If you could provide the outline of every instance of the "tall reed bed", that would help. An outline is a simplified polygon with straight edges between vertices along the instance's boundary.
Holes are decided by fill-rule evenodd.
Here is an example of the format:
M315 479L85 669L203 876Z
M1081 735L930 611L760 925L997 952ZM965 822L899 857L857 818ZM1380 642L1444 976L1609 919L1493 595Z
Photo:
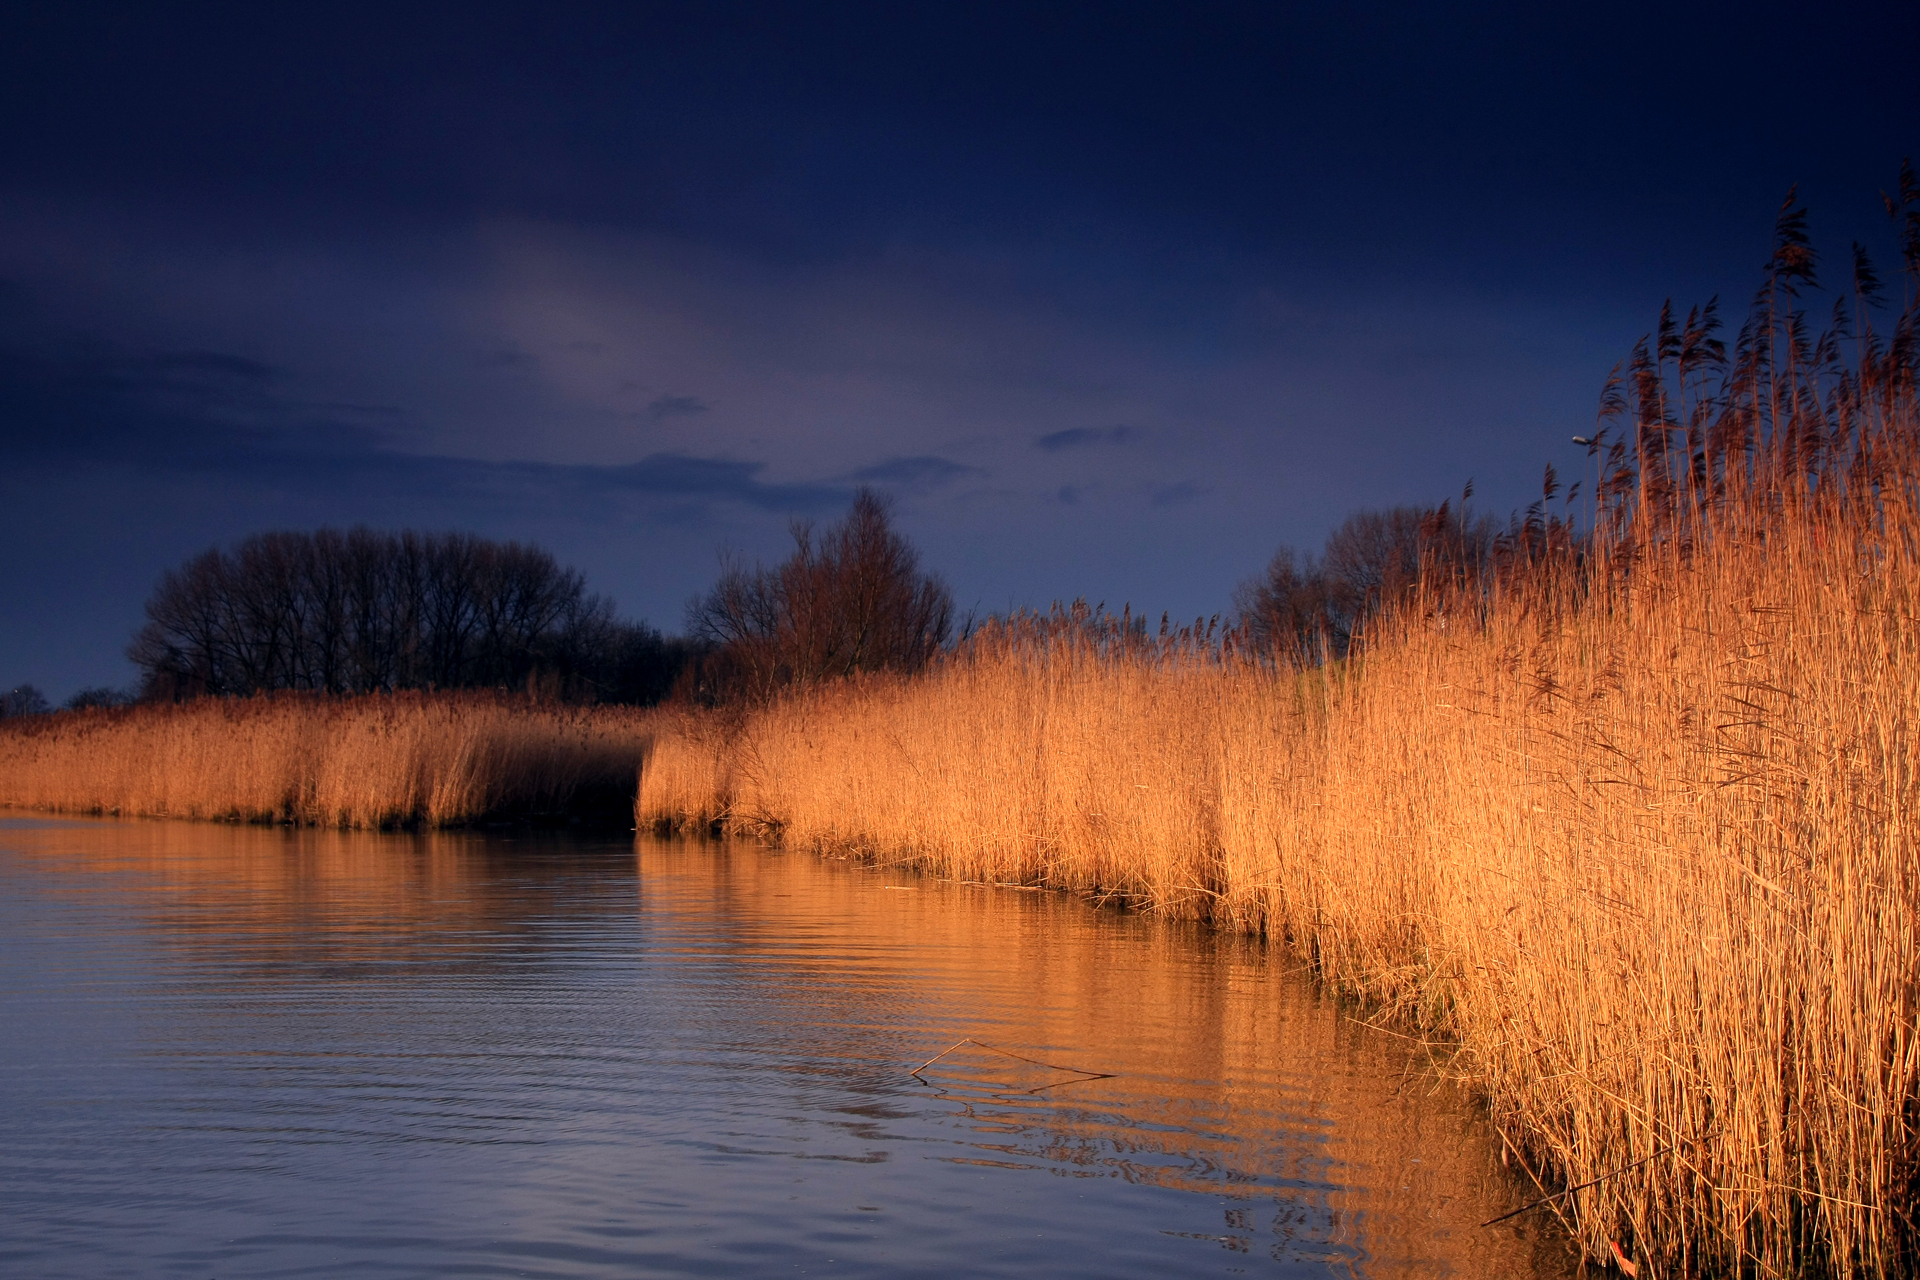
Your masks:
M622 709L570 708L499 696L397 694L344 698L266 696L25 718L0 724L0 806L71 812L295 823L358 828L410 825L450 826L499 815L564 816L588 811L623 816L652 733L651 713Z
M1920 750L1920 421L1914 398L1915 313L1911 302L1884 342L1857 316L1858 363L1842 370L1834 333L1812 339L1790 297L1812 274L1796 209L1786 208L1769 283L1729 357L1710 312L1663 322L1608 394L1619 440L1596 437L1597 501L1588 533L1538 508L1510 530L1497 563L1468 581L1429 581L1338 667L1290 668L1197 632L1158 641L1078 613L988 629L927 677L868 680L797 691L733 723L678 722L645 766L637 812L643 823L716 822L804 847L915 861L946 877L1060 886L1284 939L1334 985L1455 1046L1454 1063L1482 1089L1512 1161L1536 1180L1592 1258L1627 1257L1645 1273L1909 1275L1920 1262ZM1920 267L1920 211L1908 220L1909 268Z

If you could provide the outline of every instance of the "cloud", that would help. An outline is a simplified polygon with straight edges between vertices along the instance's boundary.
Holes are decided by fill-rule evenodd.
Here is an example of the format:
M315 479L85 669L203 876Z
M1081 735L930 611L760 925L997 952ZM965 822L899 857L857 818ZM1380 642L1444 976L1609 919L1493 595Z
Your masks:
M42 357L22 351L9 351L0 356L11 365L12 375L68 381L74 388L147 400L171 399L211 406L261 402L272 393L268 388L288 376L286 370L235 354L200 350L143 355L95 350Z
M481 368L491 370L523 370L530 371L540 367L539 358L519 348L501 347L476 356L476 364Z
M254 382L265 382L283 377L285 371L253 359L228 353L200 350L160 354L142 363L164 373L200 374Z
M206 350L134 356L92 344L51 354L0 346L0 447L17 459L61 457L81 466L104 459L163 466L193 463L218 465L220 458L263 450L287 453L377 448L379 435L369 423L384 416L304 402L283 394L275 384L289 375L284 370L241 356Z
M611 467L537 467L521 464L530 475L545 472L595 488L667 496L730 500L769 510L813 510L847 501L852 495L839 486L806 484L768 484L758 477L767 464L673 453L657 453L633 464Z
M865 483L888 483L920 488L931 488L946 484L970 474L981 474L981 469L933 455L918 455L891 458L859 469L851 473L850 479Z
M406 416L406 410L397 405L375 404L365 404L343 401L317 402L312 408L324 413L340 413L360 418L383 419L398 419Z
M646 423L655 424L677 417L696 416L708 412L709 406L697 397L682 395L662 395L649 403L638 415Z
M732 503L774 513L823 511L851 500L848 483L781 483L765 480L766 462L675 453L655 453L632 463L611 465L480 459L395 449L383 427L406 414L395 406L301 399L273 384L291 374L245 357L213 351L189 351L150 356L122 353L96 342L83 350L44 355L0 346L0 450L18 466L36 464L61 474L133 469L151 478L201 479L323 499L332 494L412 494L424 500L506 503L517 508L576 513L598 500L636 495L685 503ZM893 478L906 479L965 469L939 459L902 459L893 464ZM697 414L707 407L692 396L667 396L651 407L664 413Z
M1187 504L1197 500L1211 491L1210 487L1191 481L1182 481L1157 487L1151 493L1149 499L1151 505L1157 508L1163 508Z
M1034 442L1035 447L1048 452L1054 452L1092 446L1124 443L1138 435L1134 428L1123 425L1101 428L1069 428L1040 436Z

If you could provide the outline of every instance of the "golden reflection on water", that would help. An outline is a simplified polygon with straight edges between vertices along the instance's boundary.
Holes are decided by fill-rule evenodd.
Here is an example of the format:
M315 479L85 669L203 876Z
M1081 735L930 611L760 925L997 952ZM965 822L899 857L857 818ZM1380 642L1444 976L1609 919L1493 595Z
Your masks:
M446 955L450 939L471 944L470 959L484 962L488 949L509 950L516 939L537 939L540 924L560 912L632 912L634 900L572 893L563 872L579 867L603 875L609 859L604 845L548 835L521 838L465 832L377 833L145 820L120 822L16 821L2 834L13 853L97 878L96 891L121 896L133 890L144 899L143 914L158 935L183 945L214 936L223 949L244 943L246 956L263 964L285 961L349 964ZM543 875L514 876L511 868L529 855L540 857Z
M958 1120L975 1128L978 1164L1109 1177L1231 1199L1217 1239L1227 1249L1267 1252L1266 1243L1312 1233L1359 1245L1371 1259L1366 1274L1561 1275L1572 1263L1552 1219L1487 1230L1477 1224L1537 1195L1500 1169L1495 1137L1457 1089L1440 1081L1430 1057L1403 1039L1359 1024L1357 1011L1316 996L1296 966L1255 939L1216 936L1201 926L1093 909L1067 896L942 883L904 872L734 846L642 840L639 859L650 912L726 922L731 947L767 965L794 964L839 974L852 1004L876 983L906 985L927 1007L920 1020L948 1028L939 1035L904 1029L893 1055L903 1072L967 1036L992 1048L963 1044L926 1071L927 1087L954 1100ZM1091 1080L1017 1060L996 1049L1111 1078ZM851 1033L869 1031L873 1021L851 1008L834 1011ZM849 1057L876 1052L863 1035Z
M1270 1267L1269 1258L1312 1270L1385 1276L1566 1274L1569 1262L1552 1219L1539 1215L1487 1230L1476 1225L1532 1196L1500 1169L1486 1126L1405 1041L1358 1025L1351 1011L1317 997L1284 957L1253 941L1088 906L1062 896L966 886L738 844L462 833L380 835L149 822L8 824L7 855L62 877L66 892L109 894L132 927L247 972L252 983L297 985L318 974L457 973L468 980L541 962L593 963L594 921L628 920L635 929L616 945L721 971L782 1051L770 1077L804 1106L825 1078L849 1093L830 1104L850 1133L885 1161L896 1122L925 1113L947 1136L934 1157L961 1168L1069 1178L1097 1196L1103 1180L1218 1200L1211 1229L1165 1229ZM709 1016L696 1002L677 1015L690 1024ZM748 1034L716 1020L721 1038ZM919 1078L909 1072L946 1050Z

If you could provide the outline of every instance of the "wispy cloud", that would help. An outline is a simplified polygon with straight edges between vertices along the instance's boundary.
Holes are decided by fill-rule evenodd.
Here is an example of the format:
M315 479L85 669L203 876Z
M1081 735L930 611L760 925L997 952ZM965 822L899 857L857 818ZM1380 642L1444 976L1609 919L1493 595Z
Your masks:
M933 455L918 455L892 458L859 469L851 473L851 480L866 483L893 484L925 489L948 484L966 475L983 474L982 469Z
M1093 446L1122 444L1138 435L1134 428L1124 425L1099 428L1084 427L1064 429L1040 436L1034 442L1034 446L1048 453Z
M1197 500L1209 492L1211 487L1191 481L1182 481L1159 486L1152 490L1149 499L1151 505L1157 508L1164 508L1188 504Z
M478 367L490 370L512 370L531 371L539 368L540 360L532 354L514 347L501 347L494 350L482 353L475 358Z
M250 358L229 353L203 350L162 353L143 362L153 369L168 373L210 375L255 382L271 381L284 376L284 370Z
M709 406L697 397L686 395L663 395L654 399L640 411L638 416L648 424L655 424L677 417L697 416L708 412Z
M226 450L310 453L317 448L378 448L372 421L382 417L342 406L307 403L282 392L287 371L241 356L205 350L137 356L94 343L52 353L0 346L0 449L16 459L65 458L84 465L107 458L165 465L189 459L214 460Z
M291 374L245 357L205 350L140 357L104 349L46 356L0 346L0 451L20 462L58 467L131 466L150 474L208 476L290 492L406 490L425 498L506 500L519 507L567 509L587 500L625 495L659 498L678 504L733 503L769 512L820 512L849 500L850 483L783 483L766 480L766 462L672 452L653 453L633 463L605 465L481 459L395 449L379 425L404 414L393 406L305 400L274 385ZM921 479L967 470L941 459L897 459L855 478ZM659 415L704 413L704 403L690 396L666 396L650 407Z
M765 463L659 452L632 464L610 467L525 467L529 474L551 473L591 487L662 496L729 500L773 511L816 510L841 503L851 496L845 488L833 485L794 483L768 483L761 478Z

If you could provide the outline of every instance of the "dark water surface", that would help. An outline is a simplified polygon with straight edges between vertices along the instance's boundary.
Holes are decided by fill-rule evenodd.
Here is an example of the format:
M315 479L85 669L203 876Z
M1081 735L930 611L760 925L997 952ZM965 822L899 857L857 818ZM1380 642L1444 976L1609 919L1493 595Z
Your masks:
M335 834L189 824L0 820L0 1275L24 1277L950 1275L1554 1276L1569 1270L1551 1220L1475 1226L1529 1196L1501 1172L1472 1109L1407 1065L1405 1044L1355 1025L1259 945L1039 894L971 888L746 846L524 836ZM1104 1080L966 1045L915 1079L910 1070L965 1037Z

